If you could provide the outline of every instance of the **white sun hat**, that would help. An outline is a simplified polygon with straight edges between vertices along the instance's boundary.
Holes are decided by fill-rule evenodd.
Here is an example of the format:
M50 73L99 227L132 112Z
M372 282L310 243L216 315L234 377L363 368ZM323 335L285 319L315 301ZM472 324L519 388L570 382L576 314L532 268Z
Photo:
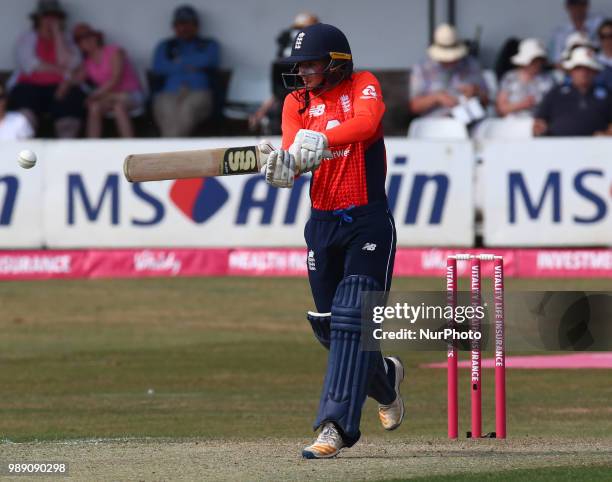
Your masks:
M571 57L562 63L563 68L569 71L577 67L584 67L599 71L603 68L595 58L595 54L593 50L587 47L576 47L571 53Z
M563 52L562 51L561 57L562 61L568 60L571 54L572 50L578 47L587 47L595 50L595 46L589 37L584 32L576 31L569 35L566 40Z
M534 59L541 58L546 59L547 55L545 49L539 40L535 38L528 38L521 41L519 45L519 49L517 54L511 57L511 60L514 65L521 66L528 66Z
M426 50L431 59L437 62L454 62L461 59L467 55L468 51L466 44L458 39L456 31L450 24L441 24L436 29L434 35L434 43Z

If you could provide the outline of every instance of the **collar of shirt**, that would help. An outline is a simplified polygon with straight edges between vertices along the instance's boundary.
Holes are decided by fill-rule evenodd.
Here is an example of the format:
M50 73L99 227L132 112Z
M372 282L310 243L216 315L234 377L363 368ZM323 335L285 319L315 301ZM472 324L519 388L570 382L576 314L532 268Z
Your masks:
M563 95L573 95L579 97L583 99L593 98L599 100L605 99L608 95L608 91L603 87L599 85L593 84L584 94L580 92L571 82L561 87L560 93Z
M178 46L179 45L184 46L182 45L188 46L186 45L196 44L199 40L199 36L198 38L197 36L190 39L183 39L178 37L174 37L172 40L176 42Z
M344 91L347 81L350 81L350 78L344 80L336 85L330 89L325 91L317 96L317 98L321 98L323 101L330 100L334 100L338 98L340 94Z

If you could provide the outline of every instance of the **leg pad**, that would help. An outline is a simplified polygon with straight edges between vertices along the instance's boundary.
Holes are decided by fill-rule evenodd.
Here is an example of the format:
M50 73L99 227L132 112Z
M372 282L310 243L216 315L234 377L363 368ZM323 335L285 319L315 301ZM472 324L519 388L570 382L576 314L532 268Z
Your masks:
M315 429L327 422L334 422L342 433L344 441L350 446L360 438L359 427L362 407L366 398L372 377L382 364L380 352L369 352L360 350L361 328L361 294L366 291L381 291L380 285L370 276L352 275L343 279L338 286L332 305L331 320L330 348L327 371L321 396L318 415L315 424Z

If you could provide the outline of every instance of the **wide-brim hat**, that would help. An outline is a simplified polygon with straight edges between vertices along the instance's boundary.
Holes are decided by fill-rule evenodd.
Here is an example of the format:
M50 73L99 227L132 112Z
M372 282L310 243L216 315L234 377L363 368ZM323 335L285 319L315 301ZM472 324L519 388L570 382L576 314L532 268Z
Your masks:
M571 53L575 48L580 47L587 47L595 50L595 46L586 33L577 31L570 34L567 38L561 55L561 59L566 60L570 58Z
M595 59L595 55L592 49L585 47L576 47L571 53L570 58L562 63L562 67L568 71L578 67L585 67L597 71L603 70L601 64Z
M441 24L436 29L434 35L434 42L427 50L429 57L436 62L454 62L460 60L468 54L468 49L464 42L460 41L457 36L456 30L450 25L446 24Z
M66 16L66 12L59 1L60 0L39 0L36 9L30 15L31 18L37 18L44 15L54 14L60 17L65 18Z
M548 57L545 49L539 40L534 38L528 38L521 41L519 45L519 49L517 54L511 57L511 60L514 65L521 66L527 66L536 59L540 58L545 59Z

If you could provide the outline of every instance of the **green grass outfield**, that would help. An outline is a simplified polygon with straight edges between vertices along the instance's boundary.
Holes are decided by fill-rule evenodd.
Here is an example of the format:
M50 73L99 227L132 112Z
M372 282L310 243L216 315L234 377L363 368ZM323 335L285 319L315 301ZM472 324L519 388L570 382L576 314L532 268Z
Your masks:
M578 467L552 467L532 469L504 470L493 472L477 474L469 473L471 474L453 475L452 482L495 482L499 481L510 482L521 482L525 481L534 482L546 482L550 481L563 482L574 482L578 480L587 480L591 482L602 482L611 480L612 468L612 463L605 465L584 466ZM450 479L447 474L442 476L420 477L409 479L392 479L387 482L402 482L402 480L412 480L416 482L446 482Z
M144 437L254 440L268 437L309 438L326 361L325 352L314 340L304 313L313 307L305 279L227 278L171 279L14 282L0 282L0 438L6 442L50 441L72 439ZM507 370L509 437L612 438L612 376L608 370ZM394 434L381 433L373 401L366 402L362 430L365 436L383 441L410 440L414 437L443 440L446 433L446 371L417 369L419 363L444 360L444 353L417 352L406 358L407 376L404 391L407 397L407 424ZM612 281L534 281L506 280L507 289L576 289L611 290ZM444 289L443 279L395 279L393 290ZM493 429L492 371L484 371L483 400L485 429ZM467 421L468 389L461 392L462 420ZM460 387L468 387L467 371L462 369Z

